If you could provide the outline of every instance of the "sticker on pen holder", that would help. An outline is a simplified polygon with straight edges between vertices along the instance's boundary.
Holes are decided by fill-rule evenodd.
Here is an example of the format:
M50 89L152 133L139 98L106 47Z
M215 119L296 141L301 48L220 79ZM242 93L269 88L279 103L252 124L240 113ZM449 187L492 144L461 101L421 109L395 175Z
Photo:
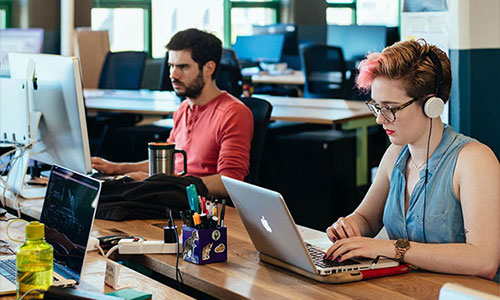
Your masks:
M226 261L227 259L227 231L226 227L222 227L203 229L192 228L184 225L183 228L183 260L198 264L205 264Z
M214 241L218 241L221 235L219 229L218 231L217 229L213 231L212 234L212 238Z

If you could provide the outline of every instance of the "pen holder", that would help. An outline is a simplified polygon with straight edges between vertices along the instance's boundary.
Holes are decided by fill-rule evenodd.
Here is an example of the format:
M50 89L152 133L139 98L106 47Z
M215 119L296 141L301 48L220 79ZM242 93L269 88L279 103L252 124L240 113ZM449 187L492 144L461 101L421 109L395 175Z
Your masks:
M227 259L227 227L220 227L204 229L200 229L189 227L183 224L183 259L190 262L201 265L210 263L226 261Z

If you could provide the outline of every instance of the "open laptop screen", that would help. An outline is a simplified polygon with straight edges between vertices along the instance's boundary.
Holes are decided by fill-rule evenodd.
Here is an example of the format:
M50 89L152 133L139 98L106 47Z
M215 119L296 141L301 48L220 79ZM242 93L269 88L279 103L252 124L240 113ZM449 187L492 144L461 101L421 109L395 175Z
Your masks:
M43 206L40 221L45 224L45 234L47 242L51 244L54 248L54 262L69 268L78 283L84 261L88 241L97 205L100 188L100 183L96 180L64 168L58 166L54 166L51 173Z

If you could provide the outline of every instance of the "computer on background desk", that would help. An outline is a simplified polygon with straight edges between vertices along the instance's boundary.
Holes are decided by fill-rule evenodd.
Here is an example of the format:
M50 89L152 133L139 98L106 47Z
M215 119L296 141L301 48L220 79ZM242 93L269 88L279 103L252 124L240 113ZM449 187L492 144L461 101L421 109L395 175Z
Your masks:
M61 286L71 286L79 283L86 254L87 247L98 202L101 185L100 181L65 168L55 165L52 169L42 210L40 220L45 226L45 240L54 247L54 285ZM16 265L15 256L0 256L0 295L15 293L16 289L15 281L16 271Z
M33 159L51 165L57 164L87 175L92 172L84 104L80 65L78 57L65 57L57 55L14 53L9 53L10 74L12 79L27 79L31 81L31 75L27 75L28 66L34 66L36 79L32 89L32 96L29 105L32 112L41 112L42 115L31 151L15 162L22 165L18 168L11 168L15 174L8 174L9 186L18 194L26 198L41 198L45 193L44 189L34 189L26 185L24 176L29 159Z
M272 258L266 262L280 261L280 265L295 272L295 267L315 275L329 275L347 271L375 269L397 266L397 262L383 258L374 266L371 259L358 258L341 262L332 261L323 259L324 249L304 242L282 197L279 193L227 177L222 176L223 183L240 216L247 231L256 249L262 254L260 259Z
M272 63L277 63L281 61L282 54L285 38L285 34L261 34L263 35L243 36L238 36L234 45L233 48L237 55L238 59L243 65L244 68L246 63L253 63L257 62Z

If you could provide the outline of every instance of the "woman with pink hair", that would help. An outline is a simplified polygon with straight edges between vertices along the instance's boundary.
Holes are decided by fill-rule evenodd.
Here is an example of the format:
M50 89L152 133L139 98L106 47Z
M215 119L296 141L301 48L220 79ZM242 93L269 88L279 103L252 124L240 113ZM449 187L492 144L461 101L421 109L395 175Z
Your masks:
M376 117L377 123L383 126L391 142L383 157L373 183L361 204L350 216L340 218L327 229L328 237L334 242L327 252L325 258L342 261L354 257L376 258L380 256L398 260L427 270L446 273L475 275L499 281L500 247L500 166L497 158L490 148L474 139L455 132L451 126L442 123L440 118L444 105L449 98L451 86L451 72L450 61L444 52L423 40L398 42L379 53L370 54L360 65L357 87L371 93L371 100L366 103ZM384 225L390 240L373 239Z

